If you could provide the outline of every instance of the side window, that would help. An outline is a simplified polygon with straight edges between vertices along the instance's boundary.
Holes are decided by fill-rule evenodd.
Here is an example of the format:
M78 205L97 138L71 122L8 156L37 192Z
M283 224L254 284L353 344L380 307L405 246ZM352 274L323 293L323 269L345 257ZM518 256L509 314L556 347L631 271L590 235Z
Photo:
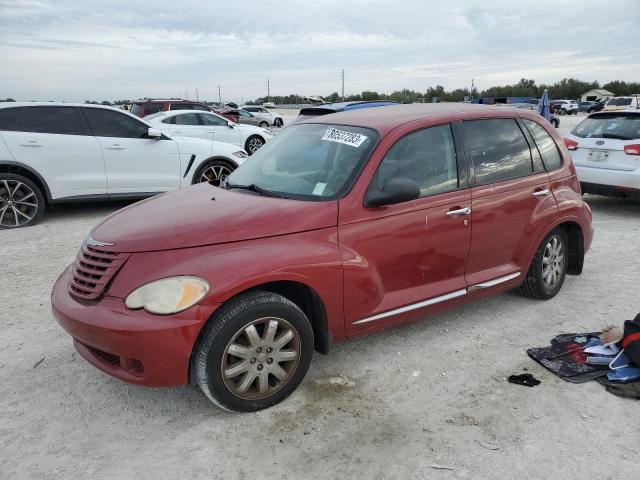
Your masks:
M252 114L247 111L239 110L239 114L240 116L249 118L253 116Z
M20 111L20 108L5 108L0 110L0 130L9 131L13 131L16 127L15 123L18 115Z
M193 107L194 110L209 111L209 109L204 106L205 105L195 104Z
M228 120L217 116L212 114L197 114L201 119L203 124L207 126L228 126Z
M145 103L144 106L144 114L145 116L157 113L163 110L163 104L161 103Z
M145 124L125 114L115 111L97 108L83 108L95 136L102 137L137 138L146 138L148 133L148 126Z
M398 140L388 151L378 168L371 187L382 190L387 182L394 178L407 178L415 180L419 185L422 197L448 192L454 190L458 187L458 178L455 147L450 125L443 125L420 130L407 135Z
M531 152L528 144L515 119L488 119L486 120L478 120L464 121L465 147L474 169L476 185L486 184L530 175L533 171Z
M530 120L523 120L523 122L533 137L547 170L553 170L559 168L562 163L562 158L555 142L545 129L535 122Z
M185 103L174 103L176 104L171 104L170 109L171 110L193 110L195 106L193 104Z
M20 112L15 125L15 131L55 134L76 135L87 135L85 124L77 108L73 107L53 107L43 106L41 107L23 107Z
M176 115L173 117L175 120L175 125L194 126L199 126L200 122L198 120L198 115L194 113L186 113L184 114Z

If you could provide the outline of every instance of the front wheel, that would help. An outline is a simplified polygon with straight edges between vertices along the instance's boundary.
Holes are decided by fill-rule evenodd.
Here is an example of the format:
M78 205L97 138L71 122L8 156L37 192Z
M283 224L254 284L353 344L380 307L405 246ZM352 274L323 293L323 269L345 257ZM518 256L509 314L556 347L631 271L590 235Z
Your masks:
M559 114L562 115L566 115L567 111L566 109L562 108L559 110Z
M300 308L283 296L265 291L255 291L242 295L226 304L206 325L195 349L192 367L192 374L198 385L212 402L224 409L234 411L257 411L279 403L292 393L302 381L309 367L313 351L313 332L310 322Z
M535 254L526 277L519 289L520 293L531 298L538 299L549 299L555 296L562 286L566 275L568 260L568 241L566 231L562 228L556 228L546 236L538 248Z
M229 163L223 160L212 160L204 163L195 174L193 183L209 182L214 186L219 187L233 171L235 168Z
M265 128L265 129L269 127L269 123L266 121L262 121L259 123L259 127L261 128Z
M265 141L263 138L258 135L252 135L246 140L245 145L245 149L249 156L253 154L264 145Z
M34 225L40 220L43 214L45 201L41 190L29 179L20 175L8 173L0 173L0 229L16 228Z

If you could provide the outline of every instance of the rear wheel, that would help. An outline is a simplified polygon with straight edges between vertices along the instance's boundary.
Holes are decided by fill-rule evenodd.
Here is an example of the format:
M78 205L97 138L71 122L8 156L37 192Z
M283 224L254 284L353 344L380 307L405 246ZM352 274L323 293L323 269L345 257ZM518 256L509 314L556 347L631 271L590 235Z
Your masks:
M7 173L0 173L0 228L4 229L24 227L34 225L40 220L43 214L45 201L41 190L29 179L20 175Z
M223 160L210 160L212 161L205 162L199 169L194 176L194 183L210 182L215 186L220 186L235 168L229 163Z
M254 411L264 409L281 401L293 392L301 382L309 367L313 351L313 332L309 321L299 307L284 297L270 292L254 291L240 296L227 304L208 322L195 349L191 373L207 397L222 408L235 411Z
M279 128L283 126L283 120L279 118L276 118L274 122L274 126Z
M549 299L555 296L561 288L565 278L568 264L568 241L566 231L562 228L556 228L546 236L538 248L531 264L525 280L519 289L520 293L531 298L538 299Z
M249 156L254 153L264 145L265 141L263 138L258 135L252 135L246 140L245 145L245 149Z
M565 115L567 112L568 111L564 108L561 108L559 111L560 115Z

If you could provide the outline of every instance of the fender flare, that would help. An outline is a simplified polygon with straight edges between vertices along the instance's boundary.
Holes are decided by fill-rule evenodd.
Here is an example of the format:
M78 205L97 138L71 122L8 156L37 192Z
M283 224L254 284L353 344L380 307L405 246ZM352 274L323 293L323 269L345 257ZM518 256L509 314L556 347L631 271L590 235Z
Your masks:
M33 175L44 188L44 192L45 198L47 203L50 203L52 200L51 192L47 183L41 175L34 169L20 162L14 161L0 161L0 166L7 166L26 170Z

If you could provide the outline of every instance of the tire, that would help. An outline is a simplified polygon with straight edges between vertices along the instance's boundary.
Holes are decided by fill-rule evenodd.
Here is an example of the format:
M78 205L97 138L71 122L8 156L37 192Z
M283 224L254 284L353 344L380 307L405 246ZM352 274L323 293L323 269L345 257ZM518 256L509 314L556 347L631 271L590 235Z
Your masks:
M530 298L547 300L553 298L561 288L566 276L568 261L568 237L565 229L560 226L549 233L542 241L535 254L526 277L519 289L520 293ZM548 269L544 269L546 263L550 262ZM550 272L550 276L546 275L545 270ZM560 263L557 265L553 264L556 260ZM557 253L553 254L555 248ZM549 258L546 262L545 258Z
M567 110L563 108L562 107L559 111L560 116L561 115L565 115L567 114Z
M261 128L269 128L269 123L266 121L261 121L258 126Z
M232 172L234 171L236 167L228 161L218 159L214 160L205 161L199 168L194 175L192 184L208 182L215 186L220 186L221 182Z
M44 196L40 188L31 180L21 175L8 173L0 173L0 229L19 228L37 224L42 217L44 212L45 202Z
M274 122L274 126L278 128L281 128L283 125L283 120L279 118L276 118Z
M245 141L245 150L248 155L252 155L260 148L265 144L265 139L257 135L252 135Z
M280 295L264 291L253 291L235 298L221 308L206 324L195 348L192 363L192 377L205 394L213 403L226 410L244 412L262 410L280 402L290 395L302 381L308 370L313 353L313 330L307 317L297 305ZM269 341L269 332L273 321L277 324ZM277 353L282 353L288 360L278 360ZM247 329L254 332L253 338L247 333Z
M557 128L559 127L559 121L557 120L552 120L551 122L554 127Z

